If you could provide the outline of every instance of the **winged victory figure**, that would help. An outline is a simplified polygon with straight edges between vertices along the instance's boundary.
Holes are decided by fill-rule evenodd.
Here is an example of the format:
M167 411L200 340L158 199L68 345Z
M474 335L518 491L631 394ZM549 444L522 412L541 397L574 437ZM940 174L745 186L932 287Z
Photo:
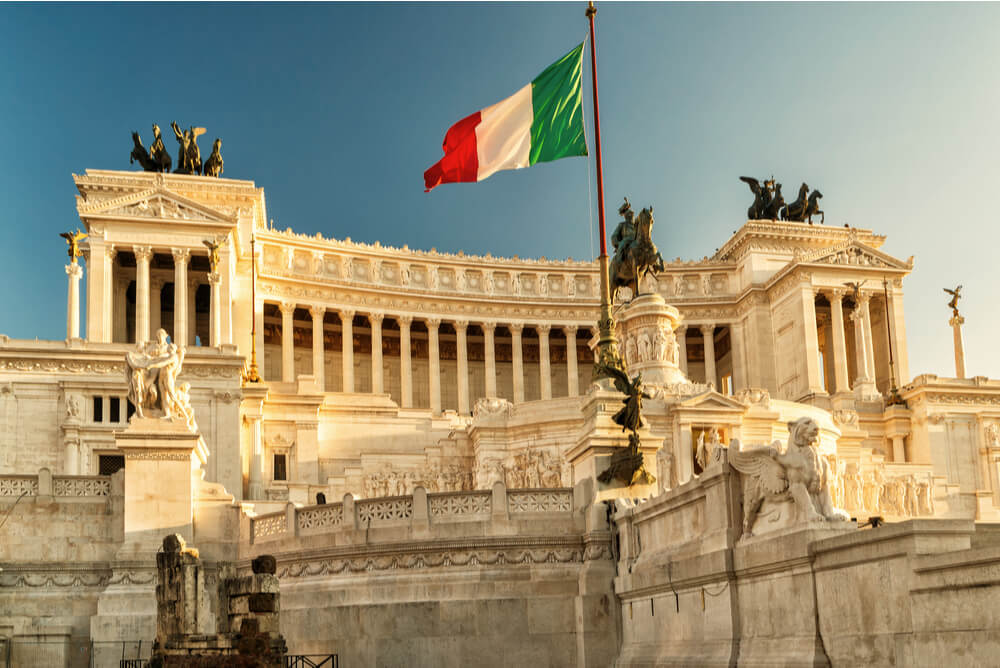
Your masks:
M83 239L88 237L88 234L83 232L78 228L77 228L76 232L60 233L60 236L64 238L69 246L68 250L68 254L71 259L72 263L77 264L77 258L82 256L83 254L79 247L79 242Z
M641 374L637 374L635 379L630 379L624 370L614 365L604 365L601 370L612 379L616 388L627 396L621 401L624 405L612 418L615 423L622 426L622 431L629 431L629 446L614 450L608 468L597 477L600 482L608 484L615 478L627 486L637 484L652 484L656 478L644 469L644 455L639 451L639 437L637 431L642 424L641 401L643 395Z
M958 304L961 297L961 293L962 285L958 285L954 290L943 288L944 292L949 293L952 297L947 306L953 310L953 317L959 317Z

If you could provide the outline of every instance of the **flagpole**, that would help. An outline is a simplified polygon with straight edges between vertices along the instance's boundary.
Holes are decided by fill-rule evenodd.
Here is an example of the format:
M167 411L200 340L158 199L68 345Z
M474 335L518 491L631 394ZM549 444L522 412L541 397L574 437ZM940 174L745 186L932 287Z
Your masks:
M250 365L244 376L244 382L257 383L261 382L256 356L256 311L255 288L256 279L255 258L255 236L251 230L251 321L251 360Z
M596 157L600 246L599 265L601 298L599 326L598 359L594 369L596 378L605 375L599 368L603 366L619 366L617 343L614 333L614 322L611 310L608 258L607 254L602 159L601 149L599 103L597 77L596 45L594 19L596 8L591 0L586 11L589 22L589 31L591 51Z

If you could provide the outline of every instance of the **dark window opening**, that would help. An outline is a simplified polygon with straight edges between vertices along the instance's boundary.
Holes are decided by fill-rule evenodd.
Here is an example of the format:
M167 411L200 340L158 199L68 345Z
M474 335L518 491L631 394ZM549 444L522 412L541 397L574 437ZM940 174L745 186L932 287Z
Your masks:
M120 399L116 397L112 397L109 401L110 422L115 423L120 422Z
M93 421L99 423L103 421L103 398L96 395L93 399Z
M131 418L135 413L135 406L131 401L127 400L126 417L126 421L131 419Z
M123 455L99 455L99 460L98 471L99 475L111 475L124 468L125 464Z
M273 479L276 481L283 481L287 480L286 461L286 454L274 454L274 472Z

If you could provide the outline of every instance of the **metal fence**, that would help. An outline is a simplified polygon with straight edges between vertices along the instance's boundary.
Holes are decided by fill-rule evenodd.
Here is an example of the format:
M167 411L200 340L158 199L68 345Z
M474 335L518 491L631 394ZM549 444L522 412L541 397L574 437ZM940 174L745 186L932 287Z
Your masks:
M152 645L151 641L91 641L85 638L45 639L37 637L0 638L0 668L147 668L151 657ZM305 655L285 655L285 668L339 668L338 654L309 654Z

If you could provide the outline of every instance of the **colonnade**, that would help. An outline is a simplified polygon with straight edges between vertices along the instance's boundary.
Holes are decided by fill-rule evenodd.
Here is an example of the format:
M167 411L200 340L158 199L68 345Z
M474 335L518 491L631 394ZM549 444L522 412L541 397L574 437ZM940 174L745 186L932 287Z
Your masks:
M420 317L410 314L362 313L346 308L329 311L339 320L341 332L341 391L355 393L355 319L360 315L371 332L371 393L386 393L385 365L383 355L383 325L387 319L394 321L399 333L399 396L401 408L414 408L414 323L419 321L426 330L427 352L427 383L430 409L438 414L445 408L455 409L461 414L471 413L473 396L470 390L469 329L472 324L482 331L485 397L498 397L497 343L496 332L498 326L507 329L511 339L512 399L516 404L525 401L524 329L529 328L536 332L538 344L538 386L540 399L551 399L553 394L550 338L561 335L566 341L566 383L568 396L578 396L580 382L578 358L580 351L577 324L550 325L519 322L472 321L464 319L448 320L447 324L454 330L455 346L457 406L442 406L441 332L444 321L436 316ZM296 381L294 329L296 308L307 308L311 318L312 372L318 387L327 387L325 333L327 308L315 305L304 307L288 302L276 303L280 316L281 382L290 383ZM264 351L263 303L257 312L258 332L257 351Z
M192 251L187 248L156 249L147 245L118 246L92 242L87 259L90 272L87 294L87 338L96 342L147 342L161 326L168 330L172 341L184 345L194 345L196 341L196 298L198 288L207 282L210 291L209 323L202 344L214 346L232 342L232 318L230 305L229 282L222 279L227 270L223 265L214 272L202 270L193 275L190 269ZM72 337L79 335L79 308L73 301L81 271L68 266L70 299L67 316L67 336ZM127 255L134 257L135 308L133 330L129 333L126 315L127 292L132 282L131 270L119 263ZM168 328L161 320L163 305L161 301L162 289L173 278L173 324ZM162 269L153 271L151 264L156 255L171 257L173 266L172 276ZM223 259L228 262L228 252Z

